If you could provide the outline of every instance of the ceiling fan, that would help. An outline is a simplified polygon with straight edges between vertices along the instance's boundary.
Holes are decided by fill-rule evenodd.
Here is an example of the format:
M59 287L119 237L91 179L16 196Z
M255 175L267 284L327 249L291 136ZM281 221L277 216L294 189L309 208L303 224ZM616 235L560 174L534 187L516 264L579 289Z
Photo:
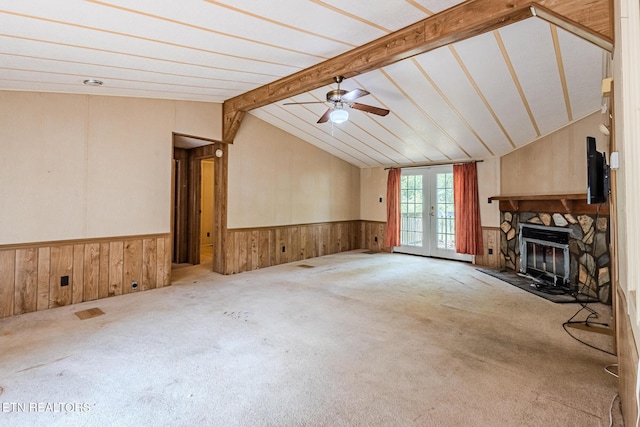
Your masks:
M351 108L382 116L386 116L390 111L386 109L358 103L353 101L371 93L362 89L356 89L349 91L340 89L340 85L344 78L343 76L338 76L333 79L338 85L337 89L329 91L326 95L326 101L302 102L295 102L285 103L282 105L296 105L307 104L324 103L329 105L329 109L321 116L317 123L324 123L330 120L334 123L342 123L348 119L349 114L345 107Z

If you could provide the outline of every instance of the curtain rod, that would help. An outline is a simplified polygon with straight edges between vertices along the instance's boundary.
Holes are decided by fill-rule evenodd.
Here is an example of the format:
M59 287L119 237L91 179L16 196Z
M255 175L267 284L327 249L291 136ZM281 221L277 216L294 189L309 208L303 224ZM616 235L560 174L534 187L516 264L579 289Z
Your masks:
M438 166L455 164L472 163L476 163L485 161L483 160L473 160L475 161L464 162L454 161L446 162L442 162L426 164L408 166L392 167L388 167L384 168L384 170L395 169L402 169L417 168L421 167Z

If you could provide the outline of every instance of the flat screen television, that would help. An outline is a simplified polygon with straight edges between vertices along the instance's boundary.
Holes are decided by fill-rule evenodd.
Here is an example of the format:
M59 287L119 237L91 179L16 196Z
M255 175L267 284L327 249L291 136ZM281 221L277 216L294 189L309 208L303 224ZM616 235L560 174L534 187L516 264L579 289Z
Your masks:
M609 168L606 162L605 154L596 150L596 138L588 136L586 139L587 159L587 203L592 204L602 203L606 201L609 193Z

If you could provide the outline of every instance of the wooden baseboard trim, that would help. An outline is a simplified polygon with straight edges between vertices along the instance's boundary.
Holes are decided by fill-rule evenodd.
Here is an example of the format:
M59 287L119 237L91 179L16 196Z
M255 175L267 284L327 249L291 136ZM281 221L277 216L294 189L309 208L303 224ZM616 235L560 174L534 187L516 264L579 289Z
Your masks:
M165 233L150 234L138 235L130 235L106 237L85 238L65 240L45 241L20 243L4 244L0 245L0 250L11 250L41 247L62 246L69 245L93 243L101 243L114 241L118 241L142 239L153 239L162 238L170 236L169 232Z
M370 223L387 224L383 221L355 220L339 220L337 221L318 222L310 223L302 223L283 225L266 226L250 227L228 228L227 229L228 232L237 232L260 231L269 230L288 229L294 227L306 227L321 226L329 224L336 224L357 222L364 223Z

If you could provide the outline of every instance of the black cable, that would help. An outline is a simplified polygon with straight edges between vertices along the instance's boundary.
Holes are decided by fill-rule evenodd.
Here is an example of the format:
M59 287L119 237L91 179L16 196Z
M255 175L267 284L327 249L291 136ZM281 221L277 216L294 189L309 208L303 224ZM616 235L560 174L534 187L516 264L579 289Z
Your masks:
M567 328L568 322L564 322L566 323L563 323L563 328L568 335L577 341L591 348L602 352L613 356L617 356L618 355L614 353L607 350L605 350L594 345L588 343L578 338L569 332ZM582 322L577 322L580 323L584 323Z
M580 302L581 308L568 320L562 324L563 328L568 335L577 341L591 348L605 353L613 356L617 356L617 354L588 343L578 338L570 332L567 328L568 325L575 324L584 324L587 326L593 325L597 325L607 327L610 325L608 323L600 322L590 321L591 318L599 318L599 313L590 307L588 307L587 303ZM585 310L589 312L585 320L579 321L573 321L578 315L581 311Z

